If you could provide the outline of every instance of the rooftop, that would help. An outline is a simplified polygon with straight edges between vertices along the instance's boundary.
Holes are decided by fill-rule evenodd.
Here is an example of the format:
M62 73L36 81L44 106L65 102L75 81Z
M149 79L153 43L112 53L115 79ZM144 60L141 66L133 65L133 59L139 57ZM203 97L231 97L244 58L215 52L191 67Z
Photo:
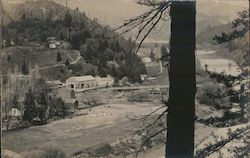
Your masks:
M67 80L83 81L97 80L92 76L90 75L87 76L77 76L71 77Z

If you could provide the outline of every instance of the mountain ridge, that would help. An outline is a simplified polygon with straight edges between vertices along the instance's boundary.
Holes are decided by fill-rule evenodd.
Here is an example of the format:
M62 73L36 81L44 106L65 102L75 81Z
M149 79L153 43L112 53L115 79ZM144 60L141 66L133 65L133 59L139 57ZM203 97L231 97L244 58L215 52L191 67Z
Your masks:
M79 11L84 12L92 19L96 18L100 24L104 25L108 25L113 28L123 24L123 20L126 20L135 17L135 16L144 12L150 8L148 7L139 5L135 3L135 0L128 1L108 0L102 1L84 0L78 1L80 0L70 0L67 5L72 9L78 7ZM237 16L237 12L247 8L248 7L243 5L248 3L246 0L234 1L230 2L221 0L197 0L197 33L209 25L212 26L218 26L222 24L225 24L233 20ZM153 30L152 34L149 35L149 39L154 40L164 40L169 39L170 29L170 22L159 23L158 27ZM126 35L126 37L130 36L134 37L137 32L136 28ZM59 4L66 5L66 0L52 0Z

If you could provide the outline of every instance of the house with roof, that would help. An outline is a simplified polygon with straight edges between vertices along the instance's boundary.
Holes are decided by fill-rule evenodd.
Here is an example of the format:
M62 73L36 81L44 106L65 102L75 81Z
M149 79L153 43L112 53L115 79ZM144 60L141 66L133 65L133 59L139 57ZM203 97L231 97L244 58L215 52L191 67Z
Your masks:
M22 117L20 116L22 115L20 110L17 108L12 108L10 112L9 113L10 116L18 118L18 117Z
M66 88L67 88L76 92L80 92L85 90L104 87L109 87L113 86L114 82L114 78L110 76L104 77L94 77L90 75L86 76L75 76L71 77L66 80Z
M86 76L77 76L71 77L66 80L66 86L67 88L75 91L75 92L79 92L85 89L93 88L98 86L98 84L96 78L90 75Z

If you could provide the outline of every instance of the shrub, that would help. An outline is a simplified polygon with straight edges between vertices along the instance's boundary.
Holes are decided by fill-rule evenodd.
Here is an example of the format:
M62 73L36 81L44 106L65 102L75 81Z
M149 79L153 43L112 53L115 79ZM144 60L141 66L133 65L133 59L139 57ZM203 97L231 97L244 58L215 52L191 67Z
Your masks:
M228 95L228 91L225 86L216 82L212 81L208 81L204 83L203 83L202 87L199 90L197 96L198 101L202 104L207 104L205 105L213 106L219 109L222 108L226 108L230 107L230 98Z
M152 99L151 95L147 92L135 92L137 93L133 93L129 95L128 96L128 101L134 102L132 101L137 102L145 102L153 100Z
M40 158L66 158L66 154L60 149L52 147L45 149L41 154L39 157Z
M62 117L64 118L67 114L68 108L64 102L61 98L53 98L51 101L51 103L49 111L49 117L52 118L56 116L58 117Z

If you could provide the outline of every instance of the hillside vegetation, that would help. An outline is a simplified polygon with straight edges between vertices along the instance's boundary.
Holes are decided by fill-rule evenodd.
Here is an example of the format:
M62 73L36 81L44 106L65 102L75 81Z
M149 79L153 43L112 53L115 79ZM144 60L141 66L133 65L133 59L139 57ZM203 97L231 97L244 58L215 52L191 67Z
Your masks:
M97 19L92 20L87 17L85 13L81 13L78 9L72 10L65 7L54 2L48 1L29 1L15 7L6 17L5 26L3 26L3 38L5 41L5 47L4 51L8 51L8 47L16 47L8 53L4 53L5 61L12 59L11 64L21 67L20 63L27 62L27 63L34 62L40 65L48 65L57 64L55 53L60 53L63 59L58 63L65 63L68 58L60 49L51 50L47 48L49 44L48 38L55 37L56 40L67 45L63 48L72 52L72 50L76 50L80 53L84 60L80 60L75 66L68 67L72 72L74 74L75 67L85 68L81 66L87 63L94 66L86 72L102 76L111 75L120 79L125 76L129 77L131 82L140 82L140 74L146 73L145 67L140 58L130 52L132 45L132 40L127 41L121 37L119 37L107 26L103 26L98 23ZM29 51L23 50L23 46L34 51ZM78 71L76 75L86 75ZM20 50L14 50L19 46ZM76 53L70 54L74 57Z

